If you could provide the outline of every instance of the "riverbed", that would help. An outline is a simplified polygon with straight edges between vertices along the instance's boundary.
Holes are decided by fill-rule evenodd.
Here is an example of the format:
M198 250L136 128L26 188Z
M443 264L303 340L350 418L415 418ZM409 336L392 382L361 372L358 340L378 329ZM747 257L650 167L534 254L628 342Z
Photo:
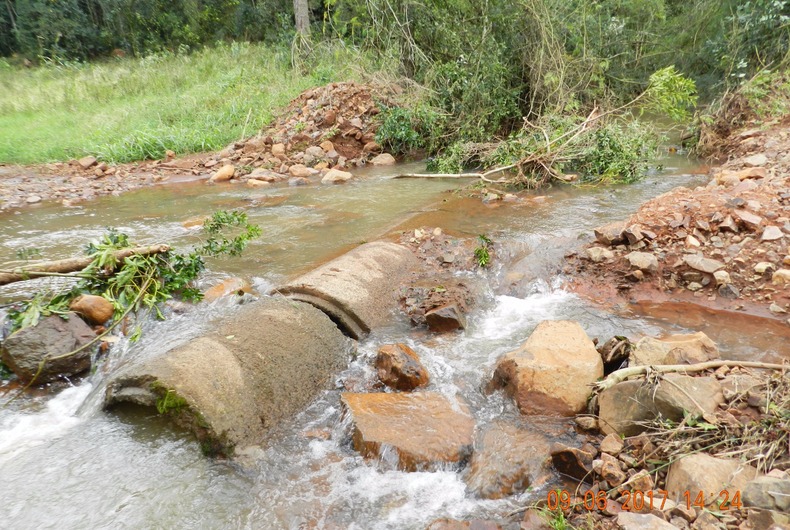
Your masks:
M642 202L675 187L702 185L707 177L695 173L696 163L676 154L659 161L664 168L629 186L557 187L521 196L519 201L486 203L458 192L458 179L392 179L393 174L423 169L420 164L360 172L360 178L344 186L281 187L257 191L237 185L207 186L200 181L171 184L100 199L70 208L48 203L0 214L0 261L15 259L18 250L38 248L49 258L68 257L112 225L142 244L166 243L184 247L196 241L196 231L184 223L220 209L243 208L264 233L240 259L211 261L204 287L230 275L248 279L261 295L285 279L308 270L363 242L427 225L467 237L483 233L495 241L501 261L480 272L487 286L464 332L436 337L411 328L405 320L375 332L358 344L359 355L337 379L336 388L323 393L304 412L277 427L261 452L236 463L205 458L193 437L146 411L103 412L101 406L106 376L125 364L167 349L195 335L219 315L232 315L235 306L227 301L199 305L162 322L146 321L142 340L134 344L122 338L90 376L47 392L35 392L0 408L0 483L4 484L0 513L0 528L303 528L420 529L438 517L498 517L545 496L555 477L518 495L498 500L481 500L468 493L461 469L408 473L360 457L351 447L339 400L340 387L359 385L372 378L371 360L382 343L403 342L417 350L432 377L430 389L468 402L480 430L499 418L514 421L519 417L512 403L499 395L482 392L498 357L522 344L539 322L549 319L577 320L591 337L658 335L665 332L696 331L700 320L706 323L705 332L719 344L724 358L784 357L783 344L766 337L757 349L724 320L683 318L689 310L664 311L636 306L600 307L563 289L562 259L593 227L629 216ZM572 423L533 419L530 428L557 438L574 436ZM46 287L47 280L34 287L20 283L0 291L5 301ZM747 333L761 335L751 323Z

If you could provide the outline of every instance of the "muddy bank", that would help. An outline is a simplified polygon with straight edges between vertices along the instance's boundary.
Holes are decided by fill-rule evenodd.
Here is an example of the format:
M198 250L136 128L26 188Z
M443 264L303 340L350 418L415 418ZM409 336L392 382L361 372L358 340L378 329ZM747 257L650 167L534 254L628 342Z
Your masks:
M374 141L379 123L376 118L382 106L388 104L398 88L348 83L332 83L308 90L293 100L272 124L255 136L232 144L219 152L184 155L168 151L166 159L123 164L109 164L92 156L70 161L31 166L0 165L0 210L19 208L47 201L57 201L69 206L105 195L118 195L124 192L164 183L206 179L211 183L232 183L261 188L275 185L296 186L314 183L335 184L350 180L354 175L348 171L367 165L391 165L396 161Z
M718 309L745 312L790 323L790 250L790 157L786 154L790 144L790 135L782 126L763 131L754 129L734 134L739 146L734 157L722 166L711 169L709 185L690 189L681 187L647 202L627 220L600 227L595 233L595 241L569 258L570 287L576 292L588 297L612 301L624 298L634 301L671 302L685 301Z

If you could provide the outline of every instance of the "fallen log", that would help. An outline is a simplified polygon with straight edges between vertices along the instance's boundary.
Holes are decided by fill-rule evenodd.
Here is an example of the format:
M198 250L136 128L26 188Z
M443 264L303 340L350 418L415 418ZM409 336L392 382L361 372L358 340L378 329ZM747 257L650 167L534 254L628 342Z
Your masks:
M45 276L56 276L81 271L91 264L93 257L87 256L76 258L42 262L22 267L18 267L7 270L0 270L0 286L16 282L23 281ZM167 245L160 244L150 246L127 248L116 251L114 257L118 263L131 256L138 255L148 255L168 252L171 248Z

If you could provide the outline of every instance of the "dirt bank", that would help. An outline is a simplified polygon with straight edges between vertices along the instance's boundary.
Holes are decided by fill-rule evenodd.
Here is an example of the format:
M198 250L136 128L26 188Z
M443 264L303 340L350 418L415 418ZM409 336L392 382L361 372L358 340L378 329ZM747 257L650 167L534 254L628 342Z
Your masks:
M306 91L292 101L276 120L258 135L232 144L218 152L182 156L172 152L163 160L111 165L90 156L68 162L31 166L0 165L0 210L19 208L47 201L58 201L67 206L98 197L163 183L206 179L229 180L255 187L278 185L301 185L323 178L330 169L346 170L366 165L394 163L394 158L382 152L375 140L381 106L392 104L392 99L398 91L397 87L379 87L348 82L331 84ZM221 169L227 178L216 178Z
M733 132L729 142L730 159L721 166L711 169L709 185L693 189L679 188L647 202L626 221L599 228L595 234L596 240L569 258L568 272L572 275L571 288L587 297L607 300L626 298L635 301L689 301L712 308L741 311L790 322L790 253L788 246L790 230L790 133L787 119L766 130L754 128Z

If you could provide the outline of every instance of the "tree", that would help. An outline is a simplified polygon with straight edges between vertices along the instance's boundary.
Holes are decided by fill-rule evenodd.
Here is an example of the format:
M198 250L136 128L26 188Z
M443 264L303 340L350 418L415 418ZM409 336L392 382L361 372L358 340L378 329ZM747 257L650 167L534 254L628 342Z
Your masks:
M309 15L308 0L293 0L294 14L296 31L299 36L303 38L307 37L309 33Z

